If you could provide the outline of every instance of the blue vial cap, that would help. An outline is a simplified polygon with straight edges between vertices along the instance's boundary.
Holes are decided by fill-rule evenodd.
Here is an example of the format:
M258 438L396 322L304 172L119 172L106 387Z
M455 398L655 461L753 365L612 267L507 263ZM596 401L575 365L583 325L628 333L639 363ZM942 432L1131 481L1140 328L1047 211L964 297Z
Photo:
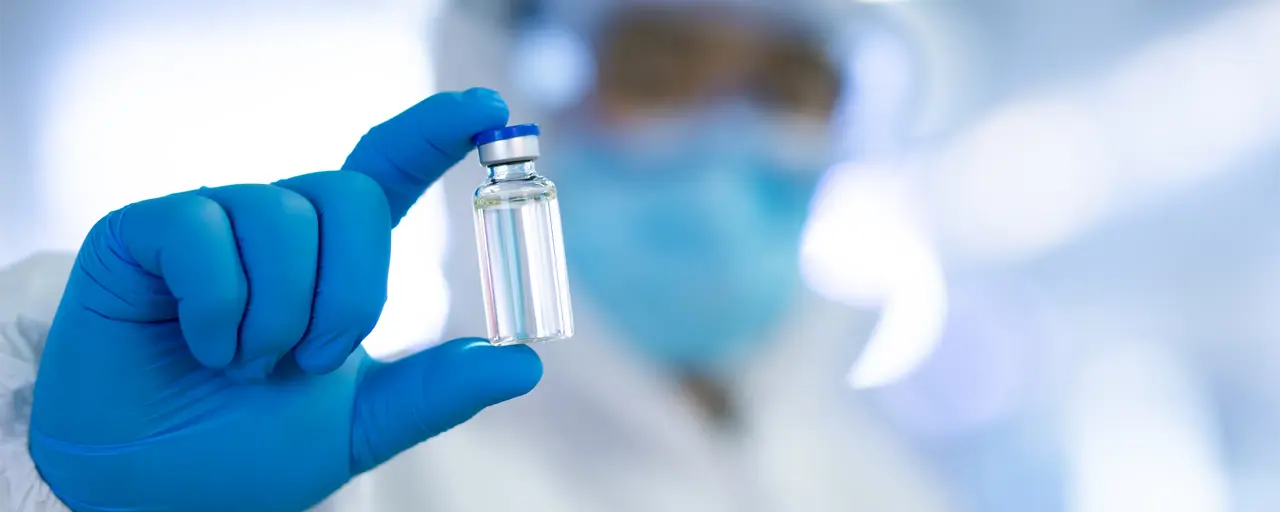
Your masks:
M533 135L534 136L540 135L540 130L537 124L522 124L502 128L484 131L473 136L472 141L474 145L478 147L482 145L504 140Z

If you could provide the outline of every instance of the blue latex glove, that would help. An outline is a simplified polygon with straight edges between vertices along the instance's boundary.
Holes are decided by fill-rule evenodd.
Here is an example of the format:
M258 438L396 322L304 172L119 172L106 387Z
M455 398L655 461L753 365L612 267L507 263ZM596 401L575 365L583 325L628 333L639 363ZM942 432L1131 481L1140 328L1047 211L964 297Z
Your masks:
M31 453L43 477L59 497L75 511L299 511L318 503L352 478L420 442L466 420L485 407L529 392L541 377L541 361L529 347L495 347L476 339L456 340L388 365L370 360L357 346L376 324L386 297L392 228L433 181L470 151L473 133L506 125L508 108L493 90L437 94L368 132L339 171L308 174L269 185L240 185L191 191L133 204L106 216L92 230L83 245L49 336L38 375L32 416Z

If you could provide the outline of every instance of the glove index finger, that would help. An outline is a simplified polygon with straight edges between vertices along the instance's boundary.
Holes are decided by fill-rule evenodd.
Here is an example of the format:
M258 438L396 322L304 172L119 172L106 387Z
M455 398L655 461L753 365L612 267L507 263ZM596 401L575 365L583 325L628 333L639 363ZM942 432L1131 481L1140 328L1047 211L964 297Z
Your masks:
M378 183L387 197L390 208L392 226L396 225L418 198L446 171L467 155L473 147L471 137L478 132L505 126L509 117L508 107L499 94L489 89L475 88L462 92L450 92L435 94L389 120L371 129L360 141L342 166L342 170L356 171L368 175Z

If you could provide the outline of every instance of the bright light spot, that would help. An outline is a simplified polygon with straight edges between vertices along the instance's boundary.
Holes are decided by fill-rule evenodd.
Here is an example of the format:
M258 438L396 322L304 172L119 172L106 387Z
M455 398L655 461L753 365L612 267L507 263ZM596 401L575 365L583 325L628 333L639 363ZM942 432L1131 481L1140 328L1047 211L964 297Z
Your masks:
M920 274L909 280L905 280L887 299L878 323L865 349L847 378L852 387L862 389L887 385L907 376L924 362L935 350L945 322L946 308L945 288L941 285L942 273L936 262L918 261L916 265Z
M282 20L257 31L228 28L191 33L169 26L150 31L137 28L83 42L72 52L52 86L40 154L44 200L60 247L77 247L84 232L105 212L136 200L207 185L268 181L297 174L339 167L352 146L369 127L421 99L430 88L429 63L417 36L350 24L342 20L314 21Z
M512 61L515 85L526 89L527 95L546 107L552 109L565 108L577 102L591 87L594 74L593 63L587 44L571 31L561 28L544 27L535 29L526 34L516 49Z
M957 138L936 156L935 179L930 185L933 219L947 253L983 260L1023 259L1053 248L1089 230L1108 217L1153 196L1184 188L1216 173L1231 169L1235 162L1274 143L1280 124L1280 68L1274 49L1280 47L1280 5L1262 2L1237 9L1192 32L1159 43L1125 61L1114 74L1101 77L1097 86L1021 99L1001 108Z
M936 156L930 190L936 225L960 255L982 258L1003 258L1048 249L1077 234L1107 212L1115 174L1104 143L1096 138L1096 127L1086 111L1066 100L1022 104L1001 110L963 135L950 149Z
M380 359L394 359L425 348L442 337L449 313L449 289L443 270L447 234L445 222L446 212L442 187L432 187L393 231L393 246L388 287L388 299L379 323L364 343L365 350L373 357Z
M851 385L862 388L884 385L906 376L933 352L942 329L946 313L945 279L933 249L915 224L910 202L901 179L890 173L849 167L833 171L818 197L802 250L802 270L810 287L824 296L850 304L881 308L882 315L869 343L849 375Z
M1159 43L1134 57L1121 71L1108 79L1090 101L1099 115L1098 135L1115 141L1117 156L1135 187L1156 187L1161 189L1186 185L1206 176L1231 168L1230 164L1253 149L1273 141L1280 122L1280 98L1273 92L1280 87L1280 66L1271 50L1280 44L1273 27L1280 22L1280 7L1262 5L1226 16L1187 36Z
M265 182L302 173L337 169L365 130L423 99L432 89L431 63L417 28L410 24L330 12L323 17L312 17L217 21L201 20L190 27L162 22L90 32L97 37L75 42L50 89L39 150L42 204L46 204L43 246L74 249L92 224L106 212L135 201L203 186ZM390 299L369 349L377 354L419 343L441 331L448 298L441 274L444 221L439 192L427 196L394 234Z
M1142 510L1169 512L1217 512L1227 510L1227 483L1216 448L1217 434L1210 423L1207 400L1198 393L1198 385L1189 378L1189 368L1172 356L1167 348L1156 345L1133 345L1114 339L1118 346L1094 360L1078 377L1071 400L1068 446L1074 469L1070 497L1072 512L1126 512Z

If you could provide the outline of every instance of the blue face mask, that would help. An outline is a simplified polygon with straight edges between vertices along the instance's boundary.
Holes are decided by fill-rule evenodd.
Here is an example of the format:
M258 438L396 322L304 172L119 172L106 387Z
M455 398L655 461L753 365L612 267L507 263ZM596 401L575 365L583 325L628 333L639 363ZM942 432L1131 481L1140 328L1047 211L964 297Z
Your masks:
M666 366L685 371L704 373L729 365L767 338L800 288L797 254L810 200L821 171L820 163L806 169L790 168L795 161L780 157L770 144L736 125L696 131L703 134L731 134L735 137L688 137L681 142L647 145L642 136L625 147L585 131L570 139L575 144L548 152L548 169L558 184L568 260L574 286L598 305L627 343ZM679 126L653 132L678 137Z

